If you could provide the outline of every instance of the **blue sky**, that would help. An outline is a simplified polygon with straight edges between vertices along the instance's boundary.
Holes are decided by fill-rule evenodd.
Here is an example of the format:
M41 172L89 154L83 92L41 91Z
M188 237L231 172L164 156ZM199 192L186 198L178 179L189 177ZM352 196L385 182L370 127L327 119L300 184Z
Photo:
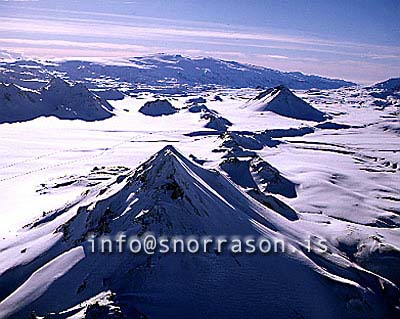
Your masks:
M195 56L211 56L255 64L287 71L300 71L306 73L347 79L362 83L369 83L400 76L400 1L371 1L365 0L331 1L295 0L291 1L219 0L210 1L170 0L95 0L91 1L63 0L0 0L0 50L30 56L45 58L63 58L82 57L115 59L160 52L177 53Z

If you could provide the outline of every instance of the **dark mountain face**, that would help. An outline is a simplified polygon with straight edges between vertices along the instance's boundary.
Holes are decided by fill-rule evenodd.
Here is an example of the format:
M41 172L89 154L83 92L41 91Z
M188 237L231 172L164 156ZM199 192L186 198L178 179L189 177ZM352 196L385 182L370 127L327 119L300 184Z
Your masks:
M378 83L368 88L370 90L370 94L375 97L378 98L385 99L389 96L393 96L397 98L400 98L400 78L392 78L388 80L383 82Z
M396 91L400 91L400 78L392 78L383 82L378 83L371 87L374 88L379 89Z

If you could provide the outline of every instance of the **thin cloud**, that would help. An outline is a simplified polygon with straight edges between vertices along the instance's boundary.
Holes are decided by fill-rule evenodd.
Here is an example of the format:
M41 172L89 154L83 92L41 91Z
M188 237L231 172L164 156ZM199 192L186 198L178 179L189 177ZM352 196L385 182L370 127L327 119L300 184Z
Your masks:
M141 45L123 44L114 44L106 42L83 42L60 40L38 40L24 39L10 38L8 39L0 39L0 43L17 44L38 46L57 47L65 47L84 48L108 50L110 49L123 51L126 50L142 50L147 47Z
M285 49L346 55L364 57L370 56L385 58L386 55L391 58L396 57L400 58L400 49L397 47L389 47L383 48L379 46L380 54L372 53L365 54L365 48L357 46L353 47L348 51L342 49L348 46L336 47L331 44L321 44L320 41L308 40L302 38L284 37L274 35L218 30L173 28L169 27L138 26L114 23L108 23L96 24L96 21L84 19L66 19L65 21L53 20L10 18L0 18L0 30L6 32L18 32L33 33L47 35L55 34L60 35L70 35L92 37L138 39L188 42L210 44L231 45L239 45L244 47ZM368 48L368 51L373 51L373 46Z
M94 27L109 26L118 26L118 28L132 28L133 31L138 30L148 30L150 34L154 35L154 33L162 35L184 36L195 37L222 38L240 40L267 41L296 44L306 46L313 46L337 48L354 49L368 51L384 50L394 51L400 55L400 51L399 47L375 45L361 43L341 41L335 41L313 37L297 36L264 32L253 32L252 28L239 26L231 27L227 31L225 25L216 23L209 23L188 21L182 20L178 21L168 19L128 15L108 13L90 12L81 12L70 10L61 10L37 8L29 8L29 10L35 10L47 12L61 13L63 12L77 14L81 16L85 14L96 17L101 17L124 18L129 20L122 22L83 18L62 17L62 18L48 16L44 16L38 21L49 23L56 20L62 24L66 23L75 22L79 27L83 24L90 24ZM26 20L27 23L34 21L37 16L32 16L24 19L13 18L21 21ZM154 27L155 24L160 25L160 23L165 24L163 27ZM169 27L174 24L174 28Z
M265 55L268 57L274 59L289 59L289 58L288 56L276 55Z

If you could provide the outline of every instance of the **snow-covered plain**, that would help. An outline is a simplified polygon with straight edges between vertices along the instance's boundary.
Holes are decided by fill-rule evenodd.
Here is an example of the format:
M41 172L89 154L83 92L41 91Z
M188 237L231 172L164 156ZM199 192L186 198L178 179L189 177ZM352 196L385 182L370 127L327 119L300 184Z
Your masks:
M51 312L60 313L54 318L82 318L97 303L116 313L128 311L127 317L134 318L144 314L150 318L199 317L242 318L250 313L252 317L295 318L340 318L383 318L398 315L400 278L400 127L399 116L400 100L392 94L384 99L370 94L374 89L354 86L328 90L313 89L293 92L327 117L325 122L304 121L249 107L263 90L250 88L234 89L205 89L199 93L163 94L152 92L136 93L118 100L109 100L114 116L101 121L63 120L51 116L18 123L0 124L0 257L0 316L24 316L34 310L41 316ZM297 246L310 236L327 239L329 252L322 255L307 253L291 256L274 255L250 258L242 255L235 261L230 256L208 257L177 256L151 260L147 269L142 259L131 255L101 257L87 253L85 243L72 241L81 238L90 219L92 223L100 221L105 207L111 207L116 211L110 223L111 233L122 231L135 233L137 226L128 226L130 220L149 210L150 230L165 235L163 217L174 226L173 231L184 234L192 229L195 234L209 233L234 235L259 233L275 238L285 238L290 245ZM179 112L165 116L148 116L138 111L143 105L158 98L167 99ZM172 177L174 185L190 185L183 191L200 211L200 216L193 217L185 198L174 198L157 192ZM143 175L149 189L141 190L135 168L142 164ZM151 211L160 203L164 203L165 211ZM69 229L71 240L65 240L65 226ZM203 204L201 196L213 199ZM161 221L155 222L154 216L161 216ZM111 283L103 284L106 276Z

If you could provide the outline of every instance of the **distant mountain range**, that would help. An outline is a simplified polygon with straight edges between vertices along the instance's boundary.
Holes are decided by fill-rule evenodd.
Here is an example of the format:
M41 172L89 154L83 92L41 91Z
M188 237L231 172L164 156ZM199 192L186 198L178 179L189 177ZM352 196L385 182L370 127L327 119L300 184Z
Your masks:
M0 62L0 81L17 84L34 89L38 88L55 75L75 81L82 81L90 88L108 88L123 87L129 90L137 91L146 90L160 90L164 92L169 92L191 90L197 86L247 87L257 87L266 88L284 85L292 89L332 89L354 85L354 83L337 79L333 79L312 75L306 75L299 72L283 72L263 67L207 57L201 58L194 58L178 55L157 54L140 57L136 57L117 63L104 63L74 60L60 62L19 60L12 62Z

